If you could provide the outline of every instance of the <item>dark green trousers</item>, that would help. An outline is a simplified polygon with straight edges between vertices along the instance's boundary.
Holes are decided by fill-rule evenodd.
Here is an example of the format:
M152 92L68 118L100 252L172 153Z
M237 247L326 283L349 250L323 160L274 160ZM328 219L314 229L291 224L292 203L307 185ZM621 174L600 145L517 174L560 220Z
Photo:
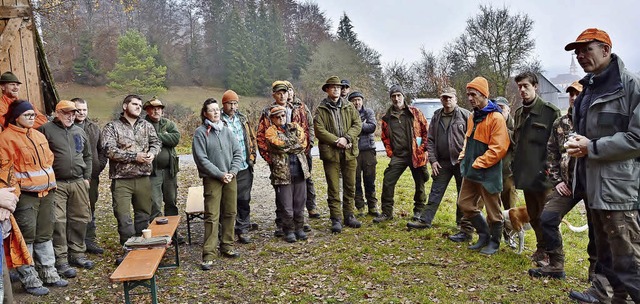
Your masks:
M150 176L152 205L151 214L149 220L152 221L155 217L162 216L164 211L164 216L178 215L178 208L176 203L177 199L177 176L171 176L169 167L165 169L155 169L155 176ZM163 201L164 203L164 209L163 206Z
M32 193L22 192L19 198L14 214L15 219L23 235L26 244L40 243L52 240L54 218L53 211L53 204L55 191L50 191L45 197L37 197L37 193Z
M345 216L353 215L355 207L355 176L357 161L355 158L351 160L346 160L344 155L341 155L339 162L323 161L323 165L327 184L327 199L331 218L342 221ZM342 200L340 197L340 179L342 176Z
M54 222L53 243L56 260L57 265L68 264L68 256L74 259L85 255L86 248L84 240L86 235L87 225L91 219L90 207L88 191L89 187L82 178L74 181L58 181L55 195L53 212L55 221Z
M389 216L393 216L394 199L395 191L395 187L400 177L408 167L411 171L414 181L415 186L414 201L414 213L420 212L424 209L427 198L425 190L425 183L429 180L429 175L427 170L427 166L416 168L412 167L411 159L404 159L396 157L392 157L387 168L384 170L383 184L381 198L381 202L382 212Z
M132 236L142 234L142 230L147 228L151 209L151 184L148 176L125 179L113 179L111 185L113 210L118 224L118 231L120 239L120 243L123 244ZM133 222L131 218L131 207L133 207L134 217Z
M90 180L89 193L89 199L91 211L91 221L87 225L86 233L85 238L85 242L91 242L96 243L96 236L95 213L95 207L99 196L99 192L98 188L99 184L99 178L95 177Z
M210 261L214 259L216 250L218 249L218 242L220 237L220 249L223 251L228 251L233 249L234 239L234 229L237 210L237 179L234 178L231 182L225 184L219 180L214 178L203 178L205 218L204 221L205 230L203 250L203 261ZM219 226L221 235L219 238Z

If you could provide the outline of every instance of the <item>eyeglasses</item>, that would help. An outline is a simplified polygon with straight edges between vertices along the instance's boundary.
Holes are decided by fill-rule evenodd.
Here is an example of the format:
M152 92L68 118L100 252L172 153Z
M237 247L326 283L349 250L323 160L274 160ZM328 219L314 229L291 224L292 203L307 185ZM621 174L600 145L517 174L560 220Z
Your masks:
M220 109L207 109L206 112L209 113L215 113L220 112Z
M574 52L575 54L576 55L585 54L593 51L595 47L595 46L602 47L606 44L602 43L598 43L596 44L590 44L586 46L578 48L576 48Z
M27 113L20 115L27 119L33 119L37 116L36 115L35 113Z
M277 118L281 119L286 117L286 116L285 114L281 114L279 115L275 115L272 117Z

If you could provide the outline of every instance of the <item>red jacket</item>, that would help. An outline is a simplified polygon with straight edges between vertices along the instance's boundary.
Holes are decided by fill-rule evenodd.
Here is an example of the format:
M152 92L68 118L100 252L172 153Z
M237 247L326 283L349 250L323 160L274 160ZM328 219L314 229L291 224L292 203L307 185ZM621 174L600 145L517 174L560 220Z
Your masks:
M415 169L426 165L427 161L427 147L428 125L427 121L422 113L416 108L411 106L407 106L412 116L413 133L412 140L412 164ZM381 126L382 130L381 137L383 143L388 157L393 157L393 148L391 145L391 141L388 123L391 113L390 115L391 107L382 118ZM417 138L421 137L421 142L418 146Z
M10 123L7 128L0 135L0 169L2 172L9 171L13 167L14 175L19 185L22 192L29 192L38 193L38 197L42 197L48 194L49 190L56 188L56 179L52 168L54 157L53 153L49 148L47 139L43 134L32 128L22 128Z

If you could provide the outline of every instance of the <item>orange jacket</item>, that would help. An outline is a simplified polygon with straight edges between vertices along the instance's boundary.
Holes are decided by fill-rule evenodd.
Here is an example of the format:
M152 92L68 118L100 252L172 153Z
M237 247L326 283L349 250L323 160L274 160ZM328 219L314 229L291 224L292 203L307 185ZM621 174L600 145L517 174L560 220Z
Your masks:
M50 190L56 188L56 182L54 173L52 167L54 156L52 152L49 148L47 139L43 134L32 128L22 128L9 123L9 127L0 134L0 172L4 172L9 170L13 167L14 174L22 192L31 192L38 193L39 198L47 195Z
M4 255L8 269L12 269L25 265L33 265L34 263L31 255L30 254L18 225L12 214L10 218L12 229L10 233L9 237L5 238L3 242L4 251Z
M4 114L5 115L7 113L9 105L14 101L6 96L7 95L2 95L2 99L0 102L0 126L4 126L5 120ZM36 129L48 121L47 117L40 112L39 111L32 102L36 116L35 121L33 128L37 128Z
M426 165L428 156L427 151L428 124L422 112L413 106L407 106L411 114L412 118L413 133L412 136L412 164L415 169ZM393 148L391 144L391 132L389 132L389 127L388 122L391 116L391 108L389 108L386 114L382 117L381 130L382 128L381 137L387 155L390 159L393 155ZM417 143L417 138L421 138L421 142Z

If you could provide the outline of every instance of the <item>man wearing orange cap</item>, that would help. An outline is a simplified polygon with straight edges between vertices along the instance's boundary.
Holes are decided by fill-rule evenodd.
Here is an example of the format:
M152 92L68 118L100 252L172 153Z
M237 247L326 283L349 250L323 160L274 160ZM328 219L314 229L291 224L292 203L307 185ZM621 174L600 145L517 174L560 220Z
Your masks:
M566 45L565 50L569 51L574 50L580 65L587 74L580 82L583 86L583 90L576 100L572 116L574 129L578 135L572 137L566 142L568 155L577 158L573 186L573 194L584 199L590 208L597 253L596 274L600 271L608 278L613 290L612 303L623 303L629 295L635 303L640 303L640 205L638 201L640 172L640 78L628 71L619 57L611 51L612 45L610 37L604 30L589 28L582 32L575 41ZM569 297L583 301L588 294L572 292Z
M516 188L523 191L531 226L535 233L537 242L537 249L530 258L540 266L546 264L548 258L545 252L545 247L540 218L547 196L552 190L545 169L547 152L546 146L550 136L553 123L561 114L559 109L554 105L544 100L537 94L538 78L535 73L528 71L520 74L515 77L522 100L522 105L516 109L514 115L513 150L511 167Z
M238 140L241 151L242 159L240 170L236 175L237 189L247 189L247 191L238 191L237 196L237 211L235 225L235 233L240 243L247 244L252 242L247 233L251 230L250 211L251 190L253 183L253 167L255 163L256 155L256 137L254 133L254 129L249 122L246 116L238 111L239 96L232 90L226 90L222 97L223 112L221 117L236 139Z
M86 257L85 237L88 224L91 220L91 213L88 189L92 171L92 154L88 138L83 129L74 124L77 109L74 102L66 100L60 100L56 106L55 112L56 116L53 121L46 123L39 128L40 132L44 134L54 155L53 169L56 176L57 187L54 198L53 219L54 223L53 240L53 248L55 255L55 265L59 274L67 278L72 278L76 276L76 270L69 265L89 269L93 267L94 263Z
M21 83L15 74L11 72L4 72L0 77L0 88L2 92L2 96L0 102L0 126L4 126L5 119L4 115L6 114L9 106L12 102L18 99L18 95L20 90ZM37 128L39 127L48 121L47 117L41 113L34 105L34 110L36 114L35 122L33 128Z
M466 87L467 98L473 109L473 113L468 117L464 148L459 157L461 171L463 178L458 200L458 206L462 210L464 218L470 221L478 233L479 237L476 243L467 248L474 250L479 250L481 254L492 255L498 251L503 230L503 217L500 208L500 195L503 187L502 182L502 158L506 155L510 142L505 119L499 107L492 101L488 99L489 89L487 80L482 77L475 77ZM481 212L482 206L483 201L486 208L487 219L486 221Z
M152 205L149 220L151 222L157 217L163 215L163 210L165 216L178 215L177 198L177 174L179 170L179 160L175 148L178 144L181 136L179 131L175 123L168 119L163 117L165 107L161 101L154 97L143 104L143 108L146 112L145 120L153 126L162 145L159 153L154 159L152 163L152 171L150 176ZM180 237L178 241L184 241Z

